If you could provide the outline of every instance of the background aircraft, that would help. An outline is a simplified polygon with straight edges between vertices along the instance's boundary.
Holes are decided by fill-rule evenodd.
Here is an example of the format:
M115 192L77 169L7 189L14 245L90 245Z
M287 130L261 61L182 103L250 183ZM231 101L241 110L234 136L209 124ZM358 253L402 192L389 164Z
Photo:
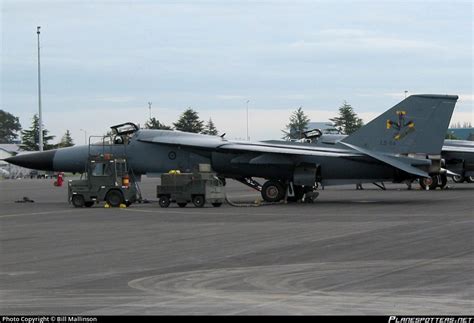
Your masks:
M92 154L108 153L127 156L130 167L136 175L167 172L175 168L185 172L196 170L199 164L208 163L222 178L234 178L260 191L266 201L274 202L283 199L286 193L294 200L302 198L305 193L313 191L318 183L325 185L388 181L398 182L420 178L428 178L441 172L441 150L446 132L458 97L449 95L411 95L351 135L341 140L319 146L311 143L299 142L270 141L254 142L228 140L222 137L163 130L151 130L139 129L130 123L112 127L115 134L114 143L110 145L100 145L78 146L11 157L6 161L23 167L46 170L73 172L83 172L86 160ZM266 178L266 182L261 186L252 177Z
M442 157L445 161L447 169L452 172L456 174L452 176L455 182L460 183L466 181L471 183L474 182L474 142L470 141L462 140L445 140L442 150Z

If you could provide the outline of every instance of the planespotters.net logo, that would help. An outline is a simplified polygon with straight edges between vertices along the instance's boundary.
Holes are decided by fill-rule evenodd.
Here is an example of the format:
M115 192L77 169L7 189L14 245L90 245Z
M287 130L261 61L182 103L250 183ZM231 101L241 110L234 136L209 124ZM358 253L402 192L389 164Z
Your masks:
M388 322L389 323L474 323L474 317L462 317L458 316L452 317L416 317L396 316L390 316Z

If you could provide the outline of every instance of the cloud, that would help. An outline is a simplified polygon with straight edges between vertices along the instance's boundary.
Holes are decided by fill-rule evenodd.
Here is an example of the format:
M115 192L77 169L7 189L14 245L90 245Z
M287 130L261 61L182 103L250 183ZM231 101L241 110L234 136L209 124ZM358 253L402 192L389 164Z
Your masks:
M458 102L461 103L471 104L471 107L474 102L474 94L459 94L459 98Z
M102 102L113 103L125 103L134 101L136 98L132 96L112 96L110 97L98 97L95 99Z
M453 124L459 122L462 124L466 123L464 122L469 122L472 124L474 124L474 114L471 110L471 112L466 112L454 111L453 115L451 119L451 124Z
M406 97L410 96L412 93L411 94L408 90L407 92L399 93L401 92L393 92L383 93L383 96L392 98L397 99L401 101L402 100Z
M216 98L219 100L242 100L246 99L246 97L241 95L216 95Z
M198 112L203 120L212 117L218 128L233 137L245 138L246 100L250 99L251 137L257 139L279 138L291 112L302 105L314 121L324 121L336 114L338 106L346 99L366 122L404 98L404 89L413 93L461 93L453 118L472 119L472 7L471 3L411 2L409 11L405 2L344 2L309 1L303 5L287 1L231 2L205 1L201 3L141 1L136 5L120 0L113 3L108 1L59 3L44 1L7 1L3 13L4 23L1 84L2 108L20 116L24 127L28 128L33 113L37 110L36 57L36 24L43 24L41 37L42 55L43 109L46 127L60 137L68 127L83 142L83 134L78 130L85 127L92 133L103 133L112 124L127 121L144 123L149 115L147 101L153 101L152 114L167 124L171 124L185 108L190 106Z
M363 29L348 29L343 28L339 29L326 29L315 33L307 39L291 42L288 46L293 49L303 51L318 51L322 50L329 51L349 51L354 52L361 51L365 52L386 51L398 53L435 51L438 55L442 51L447 51L448 48L432 42L421 39L413 38L406 38L387 33L371 31Z
M275 99L293 100L303 100L308 98L308 95L302 94L285 94L283 95L279 95L272 97Z

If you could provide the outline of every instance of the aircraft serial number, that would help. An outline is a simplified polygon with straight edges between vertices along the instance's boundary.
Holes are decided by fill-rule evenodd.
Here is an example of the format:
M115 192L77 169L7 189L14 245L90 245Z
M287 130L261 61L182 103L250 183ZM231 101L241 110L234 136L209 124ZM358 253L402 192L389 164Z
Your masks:
M380 140L380 145L387 146L394 146L396 145L396 141L390 140Z

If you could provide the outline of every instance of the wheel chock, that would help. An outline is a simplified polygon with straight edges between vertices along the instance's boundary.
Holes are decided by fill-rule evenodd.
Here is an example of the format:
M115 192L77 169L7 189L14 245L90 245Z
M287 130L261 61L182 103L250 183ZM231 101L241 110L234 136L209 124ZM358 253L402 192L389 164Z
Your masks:
M110 208L110 205L107 203L105 203L104 208Z

